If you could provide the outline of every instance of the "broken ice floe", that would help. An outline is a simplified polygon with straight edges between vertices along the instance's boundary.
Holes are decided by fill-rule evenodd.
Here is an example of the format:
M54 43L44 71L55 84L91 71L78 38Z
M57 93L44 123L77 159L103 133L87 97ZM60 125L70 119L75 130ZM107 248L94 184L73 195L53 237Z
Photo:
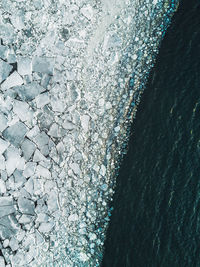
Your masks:
M107 203L112 199L114 167L119 154L119 150L126 134L127 118L131 118L133 110L130 111L130 104L136 91L140 93L140 85L143 80L143 62L150 68L153 54L156 50L162 33L160 24L167 7L154 1L154 9L150 2L146 1L142 4L136 1L131 2L117 1L115 7L107 1L101 1L95 6L87 1L70 3L66 1L35 1L20 1L3 1L0 10L0 34L1 38L0 51L0 237L1 252L0 265L8 267L31 266L96 266L100 265L102 247L109 218ZM130 89L127 85L134 69L134 83ZM151 27L145 27L149 13Z

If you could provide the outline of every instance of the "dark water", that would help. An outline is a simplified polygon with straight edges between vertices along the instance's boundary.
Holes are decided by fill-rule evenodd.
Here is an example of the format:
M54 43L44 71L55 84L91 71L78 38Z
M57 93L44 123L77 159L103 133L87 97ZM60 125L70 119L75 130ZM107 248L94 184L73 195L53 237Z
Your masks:
M107 235L104 258L102 267L196 267L200 266L200 1L182 1L162 44L156 65L151 74L149 82L142 98L132 130L132 135L129 145L129 151L122 165L118 179L116 193L114 199L114 209Z

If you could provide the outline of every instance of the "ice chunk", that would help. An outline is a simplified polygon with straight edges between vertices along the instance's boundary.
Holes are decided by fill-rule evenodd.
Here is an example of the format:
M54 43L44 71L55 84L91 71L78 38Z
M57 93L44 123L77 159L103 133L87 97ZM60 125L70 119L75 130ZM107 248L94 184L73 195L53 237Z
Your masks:
M7 58L8 48L6 46L2 45L0 45L0 58L1 58L5 60Z
M6 141L1 138L0 139L0 154L3 154L8 147L9 146L9 142Z
M7 125L7 121L8 121L4 114L2 113L0 113L0 132L2 132L6 129Z
M10 176L15 170L19 164L21 159L19 152L19 150L13 147L9 147L6 152L5 154L6 160L6 168L8 176Z
M46 168L40 165L38 165L36 171L36 175L37 173L38 177L43 177L47 179L50 179L51 178L51 174L49 170Z
M10 71L11 73L12 68L11 64L10 66L7 62L4 62L1 58L0 60L0 83L6 79L9 75Z
M60 113L64 112L65 108L65 105L62 99L57 98L59 97L52 96L51 99L50 104L51 102L52 110L58 112L62 112Z
M19 197L18 201L18 205L20 212L24 213L25 214L34 215L35 206L33 201L30 200L23 197Z
M53 137L58 137L59 127L56 123L53 123L51 126L49 131L48 132L49 135Z
M26 137L21 146L21 148L23 153L23 157L28 161L31 157L36 149L36 145L31 141L28 139Z
M32 100L41 93L45 91L45 89L38 84L34 82L30 83L25 85L17 86L14 88L15 90L18 94L21 99L25 101L30 101Z
M93 10L91 6L89 5L87 6L86 6L82 8L80 9L82 10L80 10L83 15L89 20L91 20L93 16Z
M41 224L38 229L41 233L46 233L50 232L53 228L55 223L52 221L51 222L47 222L41 223Z
M34 141L40 149L44 147L44 146L48 144L49 140L49 139L48 135L44 132L42 132L38 134L34 139Z
M15 71L2 83L1 88L2 90L6 90L10 88L15 86L19 86L23 84L23 80L19 74Z
M25 224L30 223L33 219L34 217L31 215L26 215L24 214L20 217L19 222L20 223Z
M56 192L55 191L51 191L49 194L47 203L48 209L50 212L54 212L54 211L58 210L58 197Z
M32 113L29 106L26 102L15 100L13 105L13 109L14 113L18 116L21 121L27 121L29 118L29 122L30 121L32 117Z
M7 140L12 144L17 147L19 147L25 136L27 132L27 128L22 122L18 122L13 125L9 127L5 130L4 131L2 135Z
M70 166L75 174L78 175L80 175L81 171L78 164L77 163L73 163L71 164L70 165Z
M26 181L25 177L23 176L22 171L16 170L15 170L13 174L14 175L14 179L16 188L18 188L22 186Z
M5 183L1 178L0 183L0 194L5 194L6 192L6 187Z
M33 191L34 187L33 179L31 178L30 178L25 185L25 188L28 193L30 193L30 195L33 195ZM36 167L35 165L34 168Z
M14 237L12 237L9 243L9 245L12 251L16 251L19 247L18 240Z
M26 178L31 177L33 175L34 175L36 167L36 163L32 162L28 162L25 166L25 168L23 174ZM27 191L29 192L28 189Z
M34 154L33 160L34 162L38 162L45 161L43 162L47 161L47 160L41 153L37 148Z
M53 58L35 57L33 59L33 71L43 73L49 74L53 74L53 70L55 62L55 60Z
M1 255L0 258L0 265L1 267L5 267L6 265L5 266L5 261L3 257Z
M84 131L87 132L89 127L89 123L90 117L87 115L82 115L81 118L81 125Z
M37 107L40 108L41 108L50 102L49 95L48 93L45 93L38 95L35 100L36 100Z
M10 197L0 197L0 217L3 217L13 213L16 211L13 204L13 199Z
M18 73L21 75L31 75L32 73L32 62L30 58L26 57L19 57L17 60L18 65L17 63Z
M3 155L0 155L0 170L5 170L5 157L4 159Z
M73 221L77 221L79 218L77 214L72 214L68 217L68 221L72 222Z
M0 219L0 237L1 239L5 239L13 237L17 232L19 229L19 224L18 224L14 215L8 215L10 216L5 216L1 218Z

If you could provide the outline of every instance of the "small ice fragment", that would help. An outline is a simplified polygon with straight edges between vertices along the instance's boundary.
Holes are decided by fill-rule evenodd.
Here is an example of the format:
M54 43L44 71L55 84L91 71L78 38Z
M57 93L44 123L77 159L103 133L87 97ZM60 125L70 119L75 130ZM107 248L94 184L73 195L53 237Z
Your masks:
M46 233L50 232L53 228L54 227L54 223L52 220L51 222L41 223L41 224L38 229L41 233Z
M56 61L53 58L35 57L34 56L32 64L33 66L33 71L43 73L49 74L53 74L54 61Z
M26 137L21 146L21 148L23 153L23 157L28 161L31 157L36 149L36 145L28 139Z
M18 122L13 125L12 125L5 130L4 131L2 134L4 138L10 142L12 144L17 147L19 147L19 146L23 140L25 135L27 131L27 127L21 122Z
M6 129L7 125L7 121L8 121L4 114L2 113L0 113L0 132L2 132Z
M32 100L41 93L45 91L45 89L38 84L34 82L30 83L25 85L17 86L14 88L15 90L18 94L21 99L25 101L30 101Z
M25 214L34 215L35 206L33 201L30 200L23 197L19 197L18 201L18 205L20 212L24 213Z
M120 126L118 126L114 128L115 132L119 132L120 130Z
M9 144L8 142L0 138L0 154L3 154L6 149L8 148Z
M1 88L2 90L6 90L10 88L15 86L19 86L23 84L23 80L19 74L15 71L2 83Z
M89 20L91 20L93 16L93 10L91 6L89 5L87 6L86 6L82 8L80 9L82 10L80 10L83 15Z
M6 187L5 183L1 178L0 183L0 194L5 194L6 192ZM1 266L1 265L0 264L0 266Z
M20 120L25 121L29 118L31 118L32 117L31 112L29 106L26 102L15 100L14 104L13 105L13 109L14 113L18 116Z
M19 152L19 150L14 147L10 147L6 150L5 154L6 160L6 170L9 177L15 170L19 164L21 159Z
M37 176L39 177L43 177L47 179L50 179L51 178L51 174L49 170L46 168L40 165L38 165L36 171Z
M107 184L103 184L101 187L102 190L105 191L108 189L108 185Z
M81 117L81 125L84 131L87 132L89 127L89 123L90 117L88 115L84 115L82 116Z
M6 79L9 75L10 71L11 73L12 68L11 64L10 66L7 62L4 62L1 58L0 60L0 83Z
M37 107L40 108L44 107L44 106L50 102L49 96L48 93L44 93L39 95L38 95L35 100L36 100Z
M137 59L137 55L135 53L133 56L133 60L136 60Z
M74 221L77 221L78 219L78 215L76 214L72 214L68 217L68 221L72 221L70 222Z
M5 266L5 261L3 257L1 255L0 258L0 265L1 267L5 267L6 265Z
M17 63L18 73L21 75L31 75L32 73L32 62L30 58L26 57L19 57L17 60L18 65Z
M70 166L75 174L78 175L80 175L81 171L78 164L77 163L73 163L71 164L70 165Z
M36 163L32 162L27 162L25 166L25 168L23 172L24 177L25 177L27 178L32 176L33 175L34 175L36 167ZM29 190L25 189L29 192L30 194Z

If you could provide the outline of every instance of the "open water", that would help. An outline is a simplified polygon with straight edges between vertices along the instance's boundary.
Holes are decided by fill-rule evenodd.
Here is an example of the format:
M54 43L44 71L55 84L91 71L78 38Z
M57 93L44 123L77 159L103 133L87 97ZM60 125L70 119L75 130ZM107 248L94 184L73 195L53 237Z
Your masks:
M158 57L141 100L135 121L133 123L128 153L123 161L117 181L117 185L113 204L113 210L105 244L105 252L102 267L200 267L200 261L200 0L181 0L179 9L175 15L162 43Z

